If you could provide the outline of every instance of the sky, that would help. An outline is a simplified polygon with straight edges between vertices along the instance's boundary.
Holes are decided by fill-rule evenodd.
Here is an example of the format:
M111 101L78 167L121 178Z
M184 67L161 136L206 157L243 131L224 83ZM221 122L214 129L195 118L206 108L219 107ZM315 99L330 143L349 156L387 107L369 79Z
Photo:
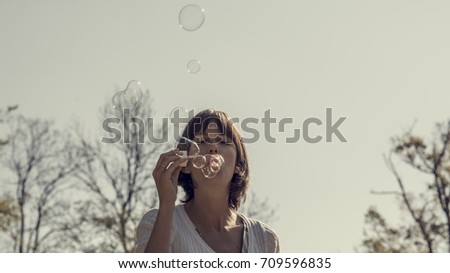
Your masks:
M330 1L269 0L239 1L196 0L72 1L10 1L0 0L0 107L17 104L21 113L27 116L52 119L60 126L65 126L77 118L88 129L97 134L101 125L98 120L99 108L131 80L139 80L145 90L150 89L156 118L165 117L175 106L199 111L207 108L218 108L237 118L258 118L259 123L251 126L263 135L264 129L261 119L268 109L275 119L292 118L293 124L287 125L285 132L277 132L278 123L271 126L275 144L262 139L248 146L251 176L251 188L260 198L268 197L271 205L277 208L278 220L271 224L279 236L282 252L353 252L363 238L364 214L372 204L394 222L399 220L396 202L389 196L371 195L370 190L397 190L396 181L383 162L383 155L389 152L391 137L403 133L415 122L414 132L430 138L435 123L448 119L450 46L450 3L446 1ZM335 136L328 142L308 143L302 137L296 143L286 143L286 139L309 118L318 118L324 123L320 126L311 125L309 134L326 136L326 108L332 108L332 123L345 116L339 130L348 142L342 142ZM197 30L187 31L180 27L179 13L187 4L194 4L204 9L205 20ZM187 72L187 63L192 59L200 61L201 70L196 73ZM414 181L414 173L404 167L401 174ZM186 18L194 23L199 20L198 16L188 14Z

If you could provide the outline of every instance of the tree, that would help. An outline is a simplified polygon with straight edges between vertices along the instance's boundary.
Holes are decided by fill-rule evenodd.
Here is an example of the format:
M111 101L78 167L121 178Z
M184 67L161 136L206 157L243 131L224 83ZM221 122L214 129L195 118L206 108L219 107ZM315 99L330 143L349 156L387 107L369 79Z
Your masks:
M267 197L263 200L258 197L254 191L250 191L248 197L246 201L239 209L239 211L248 217L259 220L267 224L269 224L277 220L276 213L276 208L270 207L269 201Z
M82 183L87 199L78 202L79 220L79 227L83 229L85 233L72 234L72 238L80 243L84 240L83 251L122 252L133 252L135 247L135 230L145 211L157 205L157 198L156 191L152 182L152 171L155 161L161 152L168 149L167 142L163 144L158 144L142 141L146 139L149 131L157 130L156 134L161 136L167 132L167 124L161 128L156 128L151 123L146 124L147 128L142 128L143 124L131 123L139 119L143 121L152 116L151 103L148 91L132 113L133 117L119 115L120 119L118 124L121 129L121 139L114 143L103 143L99 141L91 142L77 128L77 149L81 160L77 165L77 171L74 175L76 179ZM108 102L101 110L103 121L107 118L118 115Z
M137 118L144 120L152 115L149 92L147 92L131 116L121 116L117 125L122 129L120 142L106 143L87 138L79 127L74 129L75 136L54 129L52 122L39 119L26 118L20 115L8 115L7 122L10 126L11 135L2 147L2 165L9 171L1 177L2 187L5 191L0 198L0 232L8 238L8 243L1 245L15 252L65 252L69 251L98 252L133 252L135 245L135 230L145 211L157 206L158 200L157 192L152 181L152 172L155 162L162 151L170 149L169 141L162 139L161 144L145 141L150 131L154 138L166 135L168 131L168 124L164 122L162 128L156 128L150 121L143 129ZM262 201L252 195L243 210L249 216L268 222L274 218L274 210L269 209L267 200ZM118 113L107 103L102 109L102 117L111 117Z
M412 130L392 139L392 148L388 156L385 156L386 165L395 177L399 190L394 192L373 192L377 194L392 194L398 198L403 213L410 219L396 227L391 226L373 206L366 212L366 223L365 238L362 244L363 251L374 252L450 252L450 189L449 185L450 179L450 121L436 124L436 132L431 140L427 141L423 138L413 134ZM425 175L427 179L422 185L422 190L416 191L410 190L411 181L406 181L398 170L399 164L394 162L394 158L399 159L402 164L408 166L415 172Z
M19 217L18 215L17 206L15 206L14 198L8 195L4 194L4 195L0 197L0 231L7 232L12 223L18 221ZM8 106L6 110L0 109L0 124L7 123L9 119L10 113L18 108L18 104L14 106ZM7 137L5 138L0 138L0 158L3 154L1 153L3 148L7 145L9 141Z
M74 161L69 139L53 128L51 122L37 119L31 119L18 115L11 118L9 122L11 127L11 136L8 143L5 147L5 157L2 162L10 172L3 177L4 189L10 186L14 188L15 194L14 198L6 196L2 199L3 214L7 216L2 223L2 230L8 233L12 241L14 252L35 252L58 251L58 245L61 241L56 239L61 229L61 217L65 212L68 204L60 194L66 189L68 175L74 170L72 162Z
M10 115L10 113L18 108L18 105L14 105L16 106L8 106L5 112L3 109L0 109L0 124L2 123L6 123L9 115ZM5 145L8 144L9 140L6 138L7 139L0 138L0 148Z

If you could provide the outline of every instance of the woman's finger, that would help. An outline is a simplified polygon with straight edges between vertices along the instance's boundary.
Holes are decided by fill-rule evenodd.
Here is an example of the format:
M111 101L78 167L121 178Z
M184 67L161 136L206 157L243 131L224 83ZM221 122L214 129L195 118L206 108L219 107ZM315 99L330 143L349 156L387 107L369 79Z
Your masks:
M156 165L155 169L162 171L166 170L167 168L171 163L172 162L179 158L180 158L181 154L177 151L175 150L165 153L161 154L161 155Z
M178 167L185 162L188 161L188 158L182 158L178 157L178 159L173 162L166 170L166 171L168 174L172 174L175 170Z

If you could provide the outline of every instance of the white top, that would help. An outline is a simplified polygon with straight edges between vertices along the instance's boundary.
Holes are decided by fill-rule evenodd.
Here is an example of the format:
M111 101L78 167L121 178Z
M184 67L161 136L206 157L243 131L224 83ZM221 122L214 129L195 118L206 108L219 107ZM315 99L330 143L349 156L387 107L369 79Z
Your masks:
M170 252L185 253L210 253L215 252L199 235L184 208L184 205L176 205L174 211L170 244ZM244 228L242 252L247 253L272 253L279 252L279 241L277 236L273 230L268 226L260 221L248 218L241 214L238 215L243 219ZM143 252L149 240L157 215L158 209L152 209L145 213L137 229L137 244L135 252Z

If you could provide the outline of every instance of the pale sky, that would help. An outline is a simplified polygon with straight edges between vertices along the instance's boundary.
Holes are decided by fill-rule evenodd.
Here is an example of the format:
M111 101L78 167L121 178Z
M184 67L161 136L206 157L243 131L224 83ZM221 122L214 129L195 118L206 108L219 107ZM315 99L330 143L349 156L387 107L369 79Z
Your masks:
M157 117L165 116L177 105L198 111L207 108L217 108L241 119L248 117L262 118L268 108L274 118L293 118L295 124L286 127L288 131L271 135L277 137L277 143L271 144L263 140L247 146L250 159L252 189L262 198L268 196L271 204L278 205L278 221L271 224L280 238L282 252L353 252L362 240L364 213L370 205L376 205L391 221L398 219L397 207L392 197L370 195L370 190L397 190L396 181L384 165L382 154L388 152L390 137L403 132L417 119L416 132L429 137L435 122L449 119L450 75L450 1L334 1L264 0L246 1L228 0L158 1L146 0L124 1L43 1L0 0L0 56L1 106L20 104L19 112L28 116L55 119L58 125L65 126L75 117L94 132L101 126L98 121L98 109L117 87L124 88L129 80L140 80L144 89L151 90ZM302 139L296 144L286 144L284 138L291 136L293 128L301 128L302 121L311 117L318 117L325 123L326 108L333 108L333 122L340 117L348 117L339 128L349 142L341 144L335 136L332 143L309 144ZM187 4L195 4L205 9L205 21L197 31L186 31L179 27L178 12ZM200 60L201 70L195 74L187 73L186 65L190 59ZM311 135L326 133L323 126L311 128ZM263 125L255 125L262 135Z

